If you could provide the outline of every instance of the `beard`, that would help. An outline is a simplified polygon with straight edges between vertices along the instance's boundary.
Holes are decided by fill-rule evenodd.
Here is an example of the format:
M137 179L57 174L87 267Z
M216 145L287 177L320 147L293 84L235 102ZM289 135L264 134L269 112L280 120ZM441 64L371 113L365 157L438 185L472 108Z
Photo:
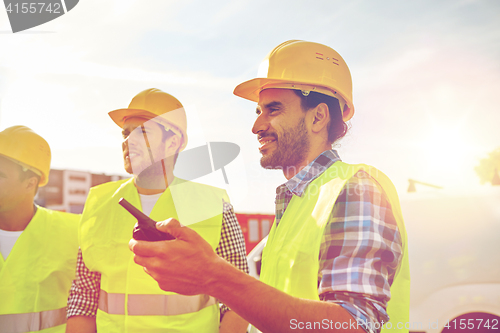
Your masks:
M143 170L137 175L136 180L136 184L141 187L147 189L165 189L168 187L168 183L166 179L166 175L163 168L164 168L165 163L168 163L166 159L154 163Z
M292 167L295 167L300 163L305 160L310 148L310 144L305 123L305 118L304 116L296 127L287 129L281 138L278 138L276 133L271 133L267 136L272 136L276 139L277 146L275 150L269 154L262 156L260 163L263 168L270 169L288 169ZM262 136L266 136L265 132Z
M160 144L154 144L150 153L148 150L144 149L141 154L130 159L130 173L136 176L136 184L141 187L147 189L165 189L169 186L166 180L166 171L164 168L169 166L173 159L173 156L169 156L165 157L165 147L164 142Z

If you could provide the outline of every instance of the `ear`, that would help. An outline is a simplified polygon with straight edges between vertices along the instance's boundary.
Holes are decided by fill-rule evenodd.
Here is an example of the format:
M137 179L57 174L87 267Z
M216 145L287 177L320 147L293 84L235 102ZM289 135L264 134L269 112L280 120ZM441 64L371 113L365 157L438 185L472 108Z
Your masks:
M312 125L311 129L313 133L318 133L326 129L326 131L330 120L329 108L328 108L327 104L323 103L319 103L315 108L311 110L312 112Z
M35 192L38 187L38 179L35 177L31 177L25 180L26 187L26 190L29 192Z
M167 151L167 156L172 155L176 153L180 147L181 143L181 138L177 135L172 135L167 141L166 149Z

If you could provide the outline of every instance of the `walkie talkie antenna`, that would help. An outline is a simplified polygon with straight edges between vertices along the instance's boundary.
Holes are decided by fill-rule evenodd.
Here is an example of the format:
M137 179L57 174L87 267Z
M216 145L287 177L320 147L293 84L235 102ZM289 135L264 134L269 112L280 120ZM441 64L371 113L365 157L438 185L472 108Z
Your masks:
M131 214L136 218L138 222L134 228L133 234L133 238L137 240L156 241L167 240L171 240L176 238L168 233L162 232L156 229L156 221L150 218L131 204L125 199L121 198L118 203L127 210Z
M138 220L138 222L140 225L145 223L145 218L150 219L149 217L148 217L125 199L121 198L118 203L123 207Z

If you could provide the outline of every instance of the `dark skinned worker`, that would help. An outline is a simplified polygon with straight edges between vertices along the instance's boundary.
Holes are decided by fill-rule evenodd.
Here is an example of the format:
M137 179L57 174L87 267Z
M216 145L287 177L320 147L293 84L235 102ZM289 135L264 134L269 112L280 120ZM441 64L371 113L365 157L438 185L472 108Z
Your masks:
M22 333L27 332L64 332L66 327L66 302L75 274L76 259L78 251L78 239L77 239L79 215L50 210L35 204L34 199L38 189L48 183L51 158L50 148L47 141L26 126L12 126L0 132L0 300L0 332Z

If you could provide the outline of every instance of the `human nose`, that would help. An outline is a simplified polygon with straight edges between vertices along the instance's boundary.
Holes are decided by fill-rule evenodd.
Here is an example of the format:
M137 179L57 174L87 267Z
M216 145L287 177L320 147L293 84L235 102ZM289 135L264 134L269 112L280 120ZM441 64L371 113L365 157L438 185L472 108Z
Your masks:
M263 115L262 113L258 115L257 119L256 119L252 128L252 132L255 134L257 134L263 131L265 131L269 128L269 124L267 120Z
M135 128L128 134L126 138L124 138L124 143L129 147L139 146L144 140L144 136L141 127L136 127L138 128Z

